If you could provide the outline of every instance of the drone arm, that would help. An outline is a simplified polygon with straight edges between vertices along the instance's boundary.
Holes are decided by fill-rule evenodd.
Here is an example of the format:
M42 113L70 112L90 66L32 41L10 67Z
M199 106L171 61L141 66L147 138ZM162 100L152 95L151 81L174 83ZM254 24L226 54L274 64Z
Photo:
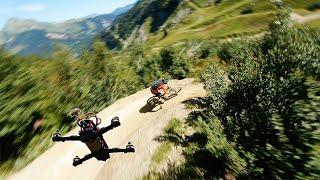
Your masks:
M91 153L86 155L82 158L77 157L76 156L77 160L74 159L73 164L73 166L77 167L75 166L82 164L83 162L88 160L94 157L95 156Z
M129 142L128 141L128 146L127 144L126 148L121 149L123 148L115 148L109 149L107 150L109 154L110 153L117 153L121 152L126 153L131 152L135 152L134 146Z
M100 131L101 135L111 130L112 129L121 125L119 121L119 117L115 117L111 120L111 124L109 126L101 128Z
M110 149L108 149L108 153L121 153L119 152L127 153L128 151L128 149L114 148Z
M94 157L95 156L91 153L86 155L80 160L83 162L88 160Z
M81 140L80 136L69 136L67 137L63 137L64 140L72 141L76 141Z
M57 136L59 137L54 137L51 139L55 142L56 141L63 141L61 142L68 141L80 141L81 140L80 136L75 136L61 137Z
M113 129L115 126L111 124L112 125L110 125L106 127L101 128L99 132L101 133L99 134L103 134Z

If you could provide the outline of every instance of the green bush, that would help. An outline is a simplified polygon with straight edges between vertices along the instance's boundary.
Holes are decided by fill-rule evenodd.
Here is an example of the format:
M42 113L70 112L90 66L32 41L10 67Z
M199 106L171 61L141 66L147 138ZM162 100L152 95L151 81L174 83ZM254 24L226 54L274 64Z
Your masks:
M220 121L215 118L211 118L206 122L202 120L196 121L195 125L196 131L197 129L196 136L199 138L195 138L195 142L198 143L198 148L193 150L194 151L192 159L196 165L204 170L204 176L206 179L215 177L216 178L223 177L227 172L231 172L235 175L244 175L246 172L246 162L239 155L234 146L229 143L227 139L223 133L223 129Z
M176 57L171 67L170 68L170 74L171 74L173 78L178 79L182 79L186 78L189 72L189 64L185 58L181 57Z
M253 9L252 6L248 6L244 7L241 11L241 14L249 14L253 13Z
M172 48L165 48L160 51L159 56L158 54L154 54L143 59L138 70L138 74L141 78L143 83L146 87L148 87L152 81L156 80L162 77L171 77L177 79L182 79L187 77L189 73L190 69L190 67L189 63L184 56L180 54L178 55L176 51Z
M199 52L197 52L199 58L201 59L205 59L209 57L217 54L218 52L219 46L218 42L214 41L208 42L210 41L204 41L204 43L203 41L199 50Z
M233 144L240 157L246 161L246 170L247 174L240 176L245 178L288 179L302 179L309 177L313 179L319 177L319 168L314 165L320 162L315 150L319 145L320 135L318 129L320 128L319 117L320 109L319 105L320 101L319 71L319 30L300 29L290 28L286 19L279 19L271 26L270 33L261 42L251 43L238 41L234 44L225 44L219 53L220 57L230 65L225 71L212 66L202 77L208 92L208 107L203 116L207 118L209 127L213 126L209 117L212 113L219 119L223 127L223 132L229 142ZM283 14L279 14L278 18L283 18Z
M252 46L254 46L249 43L244 43L241 41L235 41L233 42L223 43L219 51L218 52L218 56L227 63L229 64L244 61L249 57L252 52L249 47Z
M161 49L160 54L161 59L160 62L161 67L163 71L168 71L170 69L174 62L175 57L175 53L173 49L171 48L163 48L165 49Z
M223 0L215 0L215 5L219 5L222 1Z
M317 2L310 4L307 9L310 11L314 11L318 9L320 9L320 2Z
M148 87L151 82L162 77L163 75L162 69L160 63L159 63L161 59L158 55L152 55L152 56L147 58L142 61L141 65L138 69L138 75L140 76L145 87Z

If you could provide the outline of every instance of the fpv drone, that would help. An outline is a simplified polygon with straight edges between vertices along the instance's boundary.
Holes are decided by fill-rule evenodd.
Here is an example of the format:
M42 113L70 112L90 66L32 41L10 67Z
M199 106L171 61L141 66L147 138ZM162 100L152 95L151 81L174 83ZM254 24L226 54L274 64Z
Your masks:
M120 126L119 116L112 118L110 125L106 127L100 128L98 126L101 122L101 120L95 113L91 112L80 115L81 110L78 108L76 108L71 111L71 115L76 118L78 126L80 127L79 135L73 136L63 137L58 131L53 134L52 141L55 142L76 141L80 141L86 144L86 146L90 149L91 153L86 155L82 159L77 156L73 159L73 167L81 164L85 161L90 159L94 157L95 158L100 161L105 161L110 158L110 153L117 153L121 152L126 153L132 152L130 153L136 152L133 146L129 141L127 147L122 149L118 148L109 148L106 142L103 137L103 134L114 128Z

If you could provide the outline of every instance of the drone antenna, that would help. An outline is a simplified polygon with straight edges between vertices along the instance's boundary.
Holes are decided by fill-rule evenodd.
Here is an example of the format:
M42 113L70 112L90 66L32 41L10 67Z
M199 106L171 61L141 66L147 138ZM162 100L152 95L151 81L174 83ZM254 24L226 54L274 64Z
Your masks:
M70 111L70 115L73 117L79 118L79 117L81 110L80 108L75 108Z

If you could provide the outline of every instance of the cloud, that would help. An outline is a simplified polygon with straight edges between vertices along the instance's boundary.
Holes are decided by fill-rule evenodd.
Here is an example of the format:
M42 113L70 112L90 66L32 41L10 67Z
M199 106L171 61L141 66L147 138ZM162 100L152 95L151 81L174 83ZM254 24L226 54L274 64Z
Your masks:
M42 11L47 8L46 7L46 6L42 4L25 4L27 5L23 5L18 8L19 10L27 12L35 12Z

